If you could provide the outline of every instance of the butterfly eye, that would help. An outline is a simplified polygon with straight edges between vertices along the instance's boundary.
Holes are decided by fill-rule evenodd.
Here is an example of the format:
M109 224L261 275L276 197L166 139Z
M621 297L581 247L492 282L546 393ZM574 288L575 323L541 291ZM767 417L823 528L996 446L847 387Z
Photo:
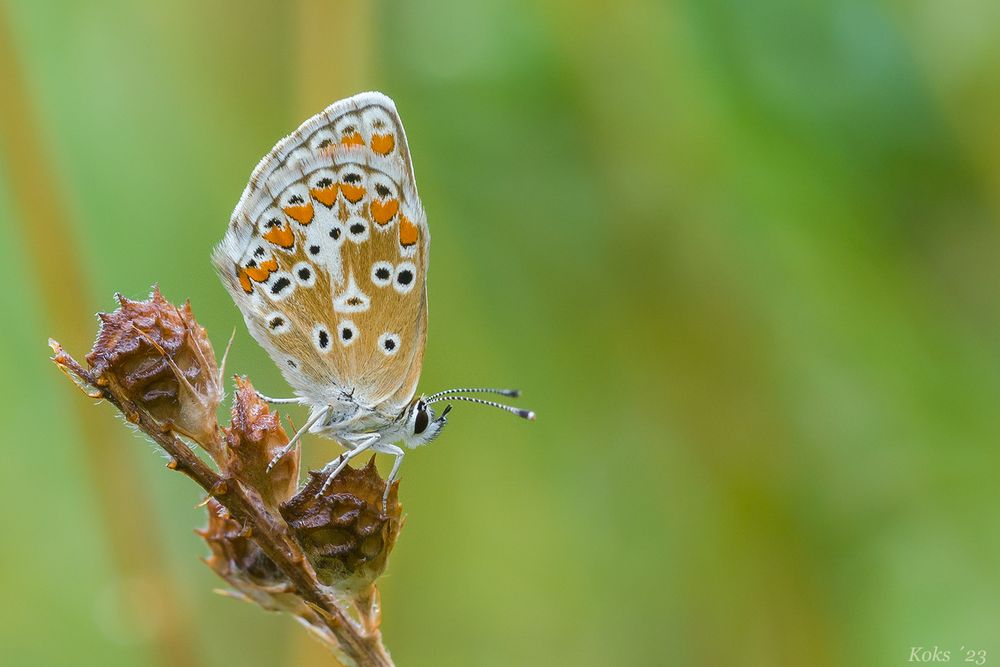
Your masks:
M397 292L404 294L410 292L413 288L416 281L416 268L414 264L410 262L401 262L396 269L393 285Z
M414 424L414 434L418 435L424 432L429 424L430 419L425 406L423 403L418 403L417 408L417 413Z

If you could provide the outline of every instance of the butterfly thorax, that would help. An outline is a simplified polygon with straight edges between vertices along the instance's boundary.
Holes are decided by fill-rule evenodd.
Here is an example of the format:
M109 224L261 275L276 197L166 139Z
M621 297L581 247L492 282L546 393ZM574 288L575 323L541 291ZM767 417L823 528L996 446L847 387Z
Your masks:
M437 437L447 422L445 413L436 418L434 412L422 397L413 400L400 411L393 413L353 403L338 402L334 405L312 405L313 416L326 411L323 417L314 424L310 431L334 440L347 447L353 447L356 442L377 434L380 443L387 444L401 442L407 447L412 448L428 443Z
M315 415L320 412L326 412L309 431L336 439L341 436L375 432L388 434L392 431L397 430L405 418L407 409L394 413L382 411L376 408L349 401L340 401L328 404L312 404L312 414Z

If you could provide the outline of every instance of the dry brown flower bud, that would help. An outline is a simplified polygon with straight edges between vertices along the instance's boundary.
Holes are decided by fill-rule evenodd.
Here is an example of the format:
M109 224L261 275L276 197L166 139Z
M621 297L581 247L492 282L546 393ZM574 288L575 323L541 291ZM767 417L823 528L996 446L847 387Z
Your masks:
M402 508L398 501L398 482L394 483L389 493L386 514L381 511L385 482L378 473L373 457L364 468L345 467L321 496L316 496L327 477L322 472L310 471L310 481L293 499L283 505L280 510L321 581L346 592L366 592L376 578L385 570L386 562L400 531Z
M203 530L196 531L208 544L213 554L205 561L215 572L242 591L246 585L269 587L288 583L272 560L267 557L236 520L230 517L226 509L214 498L210 498L206 504L208 515L208 526Z
M281 424L278 414L270 411L268 406L257 394L248 380L236 377L236 389L232 411L231 425L226 431L227 457L227 473L255 489L269 506L274 507L291 498L297 488L299 469L299 450L294 450L285 455L269 473L266 469L268 464L275 454L288 443L289 438Z
M100 313L101 328L93 348L86 358L96 382L145 411L157 421L190 437L203 446L217 461L220 452L216 451L216 409L223 394L213 349L205 331L194 319L189 302L179 308L168 302L155 287L147 301L132 301L118 294L119 308L112 313Z

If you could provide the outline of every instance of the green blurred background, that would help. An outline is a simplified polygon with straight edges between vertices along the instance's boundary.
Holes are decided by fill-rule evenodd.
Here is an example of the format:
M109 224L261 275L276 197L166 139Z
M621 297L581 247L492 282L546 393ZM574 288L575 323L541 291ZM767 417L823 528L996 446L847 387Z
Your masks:
M401 494L409 517L382 585L385 639L399 665L888 665L905 663L913 646L982 650L1000 662L1000 489L996 483L1000 429L1000 5L993 0L681 2L208 2L4 2L0 4L0 260L4 269L0 404L6 451L1 471L3 531L0 553L0 662L6 665L322 665L327 657L292 621L212 593L222 583L198 560L207 550L191 530L204 522L197 489L103 405L92 406L48 362L47 335L82 356L114 291L141 298L156 281L169 299L189 298L220 352L233 326L238 330L229 366L272 395L288 392L273 365L249 335L208 262L252 167L277 139L330 102L368 88L394 97L406 126L434 241L430 279L431 321L422 390L478 383L517 384L540 417L534 425L459 404L444 438L406 458ZM336 450L315 437L305 445L314 466Z

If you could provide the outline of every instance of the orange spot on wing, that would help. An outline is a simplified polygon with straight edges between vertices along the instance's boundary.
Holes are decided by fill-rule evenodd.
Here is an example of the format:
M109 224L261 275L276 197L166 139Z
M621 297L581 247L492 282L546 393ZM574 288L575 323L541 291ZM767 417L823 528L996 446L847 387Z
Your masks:
M364 142L360 133L359 132L355 132L351 134L347 134L343 135L341 139L341 143L345 146L364 146Z
M417 241L419 233L418 226L402 215L400 222L399 231L399 239L402 246L406 247L414 245Z
M263 235L264 239L281 247L286 249L291 248L294 244L294 235L290 226L286 224L280 227L273 228Z
M238 267L237 272L238 278L241 286L244 291L250 295L253 291L253 287L250 278L247 274L247 270L242 267Z
M303 225L309 225L312 221L314 214L313 206L311 202L307 202L306 204L290 206L283 208L283 210L287 215Z
M397 214L399 207L399 203L397 199L393 199L386 202L375 200L371 202L371 214L376 223L380 225L384 225L391 221Z
M386 155L393 150L395 143L393 134L373 134L371 140L371 149L375 152L381 155Z
M340 183L340 189L346 199L352 203L356 203L364 197L365 193L365 187L347 183Z
M245 270L247 274L253 281L260 282L266 281L270 274L277 270L277 264L276 260L272 258L262 263L255 267L247 267Z
M312 197L323 204L327 207L332 207L337 197L337 183L324 188L312 189L311 188L310 193Z

